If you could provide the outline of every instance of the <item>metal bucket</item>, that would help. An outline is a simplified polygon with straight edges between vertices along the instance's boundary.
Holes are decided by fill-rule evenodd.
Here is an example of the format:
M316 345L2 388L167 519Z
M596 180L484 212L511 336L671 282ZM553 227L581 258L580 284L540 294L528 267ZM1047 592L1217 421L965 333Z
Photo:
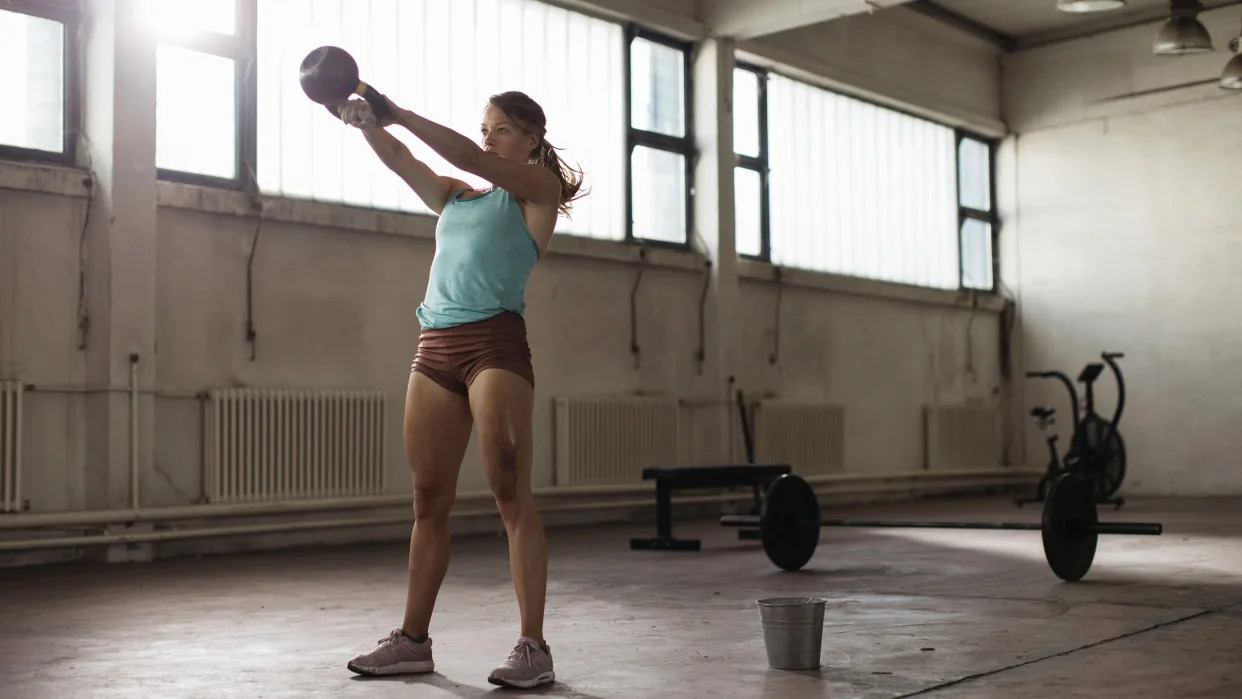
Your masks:
M826 600L822 598L794 597L759 599L758 604L769 665L773 668L785 670L806 670L819 668L820 661Z

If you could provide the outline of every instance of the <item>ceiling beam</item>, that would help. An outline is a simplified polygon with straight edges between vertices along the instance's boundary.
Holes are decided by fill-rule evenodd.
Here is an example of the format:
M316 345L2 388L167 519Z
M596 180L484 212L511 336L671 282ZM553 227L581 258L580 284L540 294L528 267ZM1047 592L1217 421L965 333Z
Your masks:
M905 5L908 9L941 23L988 42L1005 52L1013 51L1018 46L1018 40L993 28L980 23L970 18L942 7L931 0L915 0Z
M703 3L705 25L709 35L745 40L820 23L845 16L868 13L889 7L905 4L911 0L713 0Z

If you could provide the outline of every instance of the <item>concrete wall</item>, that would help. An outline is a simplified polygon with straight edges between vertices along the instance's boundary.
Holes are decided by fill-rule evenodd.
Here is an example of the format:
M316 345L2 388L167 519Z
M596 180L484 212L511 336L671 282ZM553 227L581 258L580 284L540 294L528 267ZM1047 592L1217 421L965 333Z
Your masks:
M1150 55L1156 24L1012 54L1005 63L1005 116L1019 133L1004 151L1016 193L1017 228L1009 228L1017 284L1026 367L1076 372L1102 350L1126 351L1127 402L1121 428L1129 456L1128 493L1194 495L1242 493L1242 473L1236 468L1242 375L1235 368L1242 341L1235 299L1242 288L1236 268L1237 222L1242 203L1237 194L1236 174L1242 143L1237 127L1242 98L1213 84L1230 56L1223 48L1237 32L1237 12L1217 11L1202 16L1218 48L1214 53L1176 58ZM1039 381L1028 387L1028 404L1049 402L1068 414L1067 398ZM1111 412L1116 392L1107 374L1097 394L1102 409ZM1047 458L1033 427L1028 427L1028 454L1032 462Z
M829 402L845 406L845 470L856 473L896 473L924 468L924 406L934 404L1002 405L1004 383L999 372L999 315L993 311L828 291L819 288L785 287L779 297L779 345L776 341L778 290L768 275L755 274L741 283L738 319L743 328L739 372L743 386L791 400Z
M142 473L143 506L189 504L201 494L200 407L195 394L208 388L238 386L377 389L389 393L388 479L395 493L407 486L401 439L401 403L419 328L412 312L422 297L432 251L433 218L385 213L362 217L341 207L300 203L292 208L335 209L338 221L319 226L271 219L261 225L254 266L255 360L245 339L245 268L257 222L252 218L184 206L196 188L165 184L162 197L177 202L159 208L157 360L153 423L154 460ZM870 293L823 290L796 276L782 290L779 353L774 364L776 287L764 265L751 264L739 290L740 305L727 319L742 329L735 386L748 393L846 404L850 428L848 469L857 472L908 472L923 467L921 411L926 402L992 401L999 387L996 314L955 306L949 294L930 304ZM629 349L629 293L638 270L616 244L557 238L551 255L533 273L528 292L528 323L537 379L535 482L552 484L552 396L576 393L664 393L691 401L728 400L728 388L716 385L715 373L696 371L702 264L692 253L651 250L638 295L639 368ZM80 509L86 505L84 479L92 464L84 455L83 363L76 333L78 241L86 201L78 197L0 189L0 258L5 266L0 307L5 313L0 375L35 385L26 397L25 494L35 512ZM696 464L729 459L729 436L696 425L699 414L730 411L730 407L687 407L682 460ZM485 488L473 445L459 483L464 492ZM404 233L380 233L380 219L400 220ZM207 199L235 200L233 195L205 192Z
M638 295L639 367L630 353L629 293L638 269L638 250L623 244L558 236L529 282L527 318L537 380L535 423L535 484L552 484L552 397L568 393L662 393L684 399L682 463L711 463L738 457L731 391L842 403L848 415L847 469L860 473L916 471L923 467L921 410L929 402L998 401L1002 393L995 306L974 309L959 295L803 273L787 276L782 301L779 361L770 364L776 294L770 266L747 262L724 290L713 286L707 305L735 296L738 302L720 310L719 322L737 327L737 346L724 353L709 346L705 370L698 368L699 299L705 273L702 252L651 250ZM246 196L164 182L157 188L154 262L154 364L144 364L142 505L192 504L201 496L199 391L222 386L354 387L383 390L389 397L388 491L398 494L409 489L400 431L404 391L419 329L413 311L422 298L433 248L431 218L307 202L266 200L254 263L255 359L245 339L245 270L257 220ZM124 398L124 383L89 379L77 334L79 247L85 205L78 171L0 163L0 377L19 379L37 387L27 395L25 486L33 511L91 508L92 478L103 481L111 507L127 498L117 456L102 468L89 446L88 391ZM997 113L996 78L979 48L933 50L934 35L920 65L940 65L946 99L921 86L926 106L936 111L951 102L960 115L986 127ZM473 444L459 479L462 492L485 488ZM844 54L831 59L854 75L876 77L865 54L848 61ZM288 537L299 542L345 540L339 532ZM835 37L831 24L798 34L810 52L815 30ZM707 338L728 337L709 315ZM905 27L889 37L895 42L914 40ZM977 67L966 78L957 72L964 59ZM698 4L687 1L675 8L687 14ZM226 550L235 544L210 543L211 550Z

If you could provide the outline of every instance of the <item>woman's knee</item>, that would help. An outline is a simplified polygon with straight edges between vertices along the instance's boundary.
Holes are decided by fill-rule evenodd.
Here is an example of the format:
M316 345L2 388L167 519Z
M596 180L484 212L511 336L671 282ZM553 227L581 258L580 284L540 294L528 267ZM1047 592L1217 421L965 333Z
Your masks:
M508 503L516 500L518 493L518 447L510 440L488 440L492 442L484 447L485 468L487 473L489 484L497 501L501 503Z
M423 484L415 483L413 490L413 505L415 521L447 521L455 499L455 490L440 483Z

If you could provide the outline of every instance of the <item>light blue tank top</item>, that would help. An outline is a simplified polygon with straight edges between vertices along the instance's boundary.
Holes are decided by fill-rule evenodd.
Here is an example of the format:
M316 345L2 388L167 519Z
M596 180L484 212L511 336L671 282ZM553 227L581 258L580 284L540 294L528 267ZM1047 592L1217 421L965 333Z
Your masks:
M465 190L451 193L439 218L435 234L436 246L425 297L415 314L424 329L444 328L484 320L505 311L524 315L524 298L528 277L539 258L539 250L515 197L505 189L497 188L474 198L458 199Z

